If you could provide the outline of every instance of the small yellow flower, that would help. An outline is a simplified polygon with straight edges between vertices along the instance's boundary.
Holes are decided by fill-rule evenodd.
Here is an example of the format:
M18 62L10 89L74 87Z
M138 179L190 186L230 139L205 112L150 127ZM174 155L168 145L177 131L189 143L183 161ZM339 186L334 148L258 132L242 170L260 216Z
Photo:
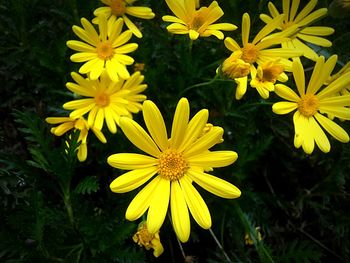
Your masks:
M238 198L241 193L237 187L219 178L203 172L208 167L216 168L230 165L238 158L237 153L230 151L209 151L210 148L221 141L224 130L220 127L213 127L203 135L203 130L208 122L208 111L204 109L200 111L190 120L189 116L190 112L188 100L183 97L178 103L173 120L170 139L168 138L166 126L160 111L153 102L148 100L143 103L143 116L150 135L135 121L124 117L120 119L120 126L127 138L137 147L148 154L122 153L114 154L108 157L108 164L116 168L130 171L118 177L111 183L110 187L113 192L122 193L131 191L150 181L135 197L131 202L126 212L126 218L132 221L138 219L148 210L147 219L147 226L150 233L155 234L162 226L170 203L170 209L173 227L180 241L185 242L189 239L190 231L189 211L197 223L205 229L210 228L212 223L208 207L194 186L193 182L214 194L224 198Z
M87 122L84 118L57 117L49 117L45 119L47 123L52 124L59 124L58 126L51 128L51 133L57 136L61 136L70 130L79 130L79 136L77 141L81 143L77 149L77 156L79 161L82 162L86 160L87 156L87 139L90 128L96 136L102 143L106 143L106 139L102 132L94 126L90 127Z
M237 30L237 26L229 23L222 23L212 24L215 22L221 17L222 17L224 13L215 0L207 7L202 7L197 10L196 7L196 0L166 0L167 5L176 16L167 15L162 17L163 21L169 22L173 23L166 28L170 33L177 34L189 34L190 40L195 40L199 37L208 37L212 35L216 36L219 39L223 39L224 35L220 30L229 31Z
M272 48L270 47L283 43L289 39L285 37L270 37L266 39L266 37L278 27L280 26L283 20L283 15L277 16L263 27L256 35L251 42L249 41L250 29L251 26L249 13L244 13L242 19L242 48L232 37L227 37L224 42L226 47L227 48L234 53L233 58L240 62L240 67L237 69L243 68L241 75L239 69L237 76L239 77L233 78L237 84L236 95L235 94L236 99L241 99L244 95L246 93L248 80L247 71L247 65L243 64L240 60L250 65L250 73L257 70L256 69L255 65L261 65L266 62L273 60L273 61L278 60L285 70L290 71L292 63L289 58L297 57L301 55L301 52L285 48Z
M321 151L326 153L330 151L330 144L328 139L321 127L322 127L333 137L339 141L345 143L349 142L349 136L346 131L333 121L322 114L329 115L346 120L350 120L350 95L345 95L341 96L338 92L350 84L350 71L344 74L328 85L323 85L329 78L337 61L337 56L333 55L326 62L324 57L320 56L317 60L309 82L306 89L305 84L305 75L303 67L299 59L293 62L293 75L299 95L295 93L292 89L282 84L275 84L275 93L282 98L286 99L288 102L278 102L273 105L272 109L275 114L286 114L296 110L293 116L293 120L295 129L294 144L296 148L302 147L306 154L310 154L313 152L315 143Z
M142 34L135 24L129 19L127 15L137 17L143 19L152 19L156 16L152 11L152 9L148 7L134 6L132 5L138 0L101 0L102 3L106 5L106 6L98 8L93 12L96 17L92 22L98 24L100 19L98 17L102 15L108 18L112 18L112 21L119 17L123 18L126 25L132 32L136 37L141 38Z
M292 27L296 27L296 31L292 37L291 35L289 41L282 43L282 48L290 48L301 51L303 52L303 56L312 60L316 61L318 57L317 53L308 45L304 43L307 43L313 44L324 47L329 47L333 44L322 36L334 34L334 29L330 27L318 26L309 26L313 23L327 14L327 8L323 8L313 11L313 10L317 4L318 0L310 0L302 10L298 11L300 0L283 0L282 6L284 17L283 23L277 28L282 31L282 33ZM260 17L265 23L271 22L273 18L275 18L281 14L272 2L268 2L268 6L271 17L265 14L261 14Z
M78 74L73 72L71 75L76 83L68 82L66 85L69 90L86 98L76 100L65 103L62 107L68 110L74 110L70 113L70 117L77 118L89 113L88 118L88 122L89 126L93 126L101 130L105 121L111 133L116 133L119 122L119 118L122 116L132 117L132 113L138 113L142 108L141 104L147 97L141 93L147 88L147 84L141 84L144 78L139 72L135 72L131 77L126 80L121 79L117 82L113 82L108 76L108 74L104 71L98 80L85 79Z
M253 239L249 233L246 233L244 238L246 246L247 245L253 245L254 243ZM257 241L261 241L262 240L262 236L260 231L260 227L255 227L255 234L257 238Z
M98 78L102 73L105 68L109 76L114 81L118 81L119 77L126 80L130 75L125 65L130 65L134 63L134 59L126 54L135 51L138 46L136 43L130 43L126 44L132 36L132 32L129 30L122 32L123 23L123 19L121 18L116 21L107 23L106 16L101 16L99 20L99 35L96 31L92 24L87 19L83 18L81 20L83 27L73 26L74 33L85 42L73 40L67 41L67 46L72 49L79 52L70 57L71 61L76 62L86 62L79 68L79 73L84 74L89 74L89 77L94 80Z
M146 250L153 249L153 256L158 257L163 253L164 249L162 245L160 240L159 231L153 234L148 231L147 224L146 222L143 222L139 225L137 233L133 236L133 241L142 247L143 246Z
M243 55L241 51L235 51L226 59L225 60L222 65L221 68L222 73L227 77L231 79L240 78L247 76L250 72L251 64L246 62L239 58Z
M251 73L252 79L250 83L250 86L257 89L258 92L262 98L267 99L269 96L269 92L270 92L274 91L274 87L277 80L278 79L281 81L287 81L288 78L287 78L286 74L283 74L284 69L282 65L280 65L278 61L268 61L258 66L257 70L256 71L253 67Z

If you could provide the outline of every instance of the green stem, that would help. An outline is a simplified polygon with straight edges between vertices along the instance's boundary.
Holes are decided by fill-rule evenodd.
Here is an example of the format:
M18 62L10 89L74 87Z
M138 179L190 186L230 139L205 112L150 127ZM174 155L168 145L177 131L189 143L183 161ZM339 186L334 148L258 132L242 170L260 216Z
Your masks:
M213 229L209 228L209 231L214 240L222 252L227 261L228 262L232 262L230 258L228 256L223 247L212 230Z
M69 220L72 226L75 227L75 221L73 213L73 210L71 202L70 194L69 192L65 192L63 197L65 206Z
M214 78L207 82L204 82L193 85L190 86L180 92L180 97L185 93L192 89L204 86L206 86L210 85L216 81L218 77L218 73Z

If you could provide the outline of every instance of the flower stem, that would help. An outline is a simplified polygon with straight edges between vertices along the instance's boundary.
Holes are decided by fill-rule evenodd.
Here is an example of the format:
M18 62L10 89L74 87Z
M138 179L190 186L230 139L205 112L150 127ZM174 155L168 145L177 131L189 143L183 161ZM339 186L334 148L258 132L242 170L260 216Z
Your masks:
M232 262L230 258L228 256L223 247L212 230L213 229L209 228L209 231L213 238L216 243L222 252L227 261L228 262Z

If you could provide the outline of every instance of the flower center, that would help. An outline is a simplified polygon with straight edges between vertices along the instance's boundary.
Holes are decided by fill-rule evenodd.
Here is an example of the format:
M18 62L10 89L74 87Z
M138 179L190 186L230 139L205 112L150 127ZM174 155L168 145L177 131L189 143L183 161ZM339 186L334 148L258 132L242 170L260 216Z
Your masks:
M158 166L159 170L159 174L164 178L173 181L178 179L182 177L185 173L188 167L187 162L184 158L181 153L179 153L172 149L168 149L163 152L159 158L159 164Z
M256 62L257 59L259 54L259 51L254 44L250 43L247 43L241 50L243 54L242 53L241 59L248 63L252 64L252 63Z
M200 11L196 11L191 20L188 24L189 28L194 30L197 31L203 25L205 21L204 12L202 11L206 10L204 8Z
M154 234L149 233L146 224L143 224L141 228L140 227L135 235L134 234L133 240L139 244L140 246L144 246L146 249L150 249L152 247L152 243L151 242L154 238Z
M310 117L316 114L317 111L319 106L319 101L315 95L311 94L307 94L302 96L300 101L298 103L298 109L300 113L306 117Z
M108 40L104 42L100 42L97 46L97 51L98 57L104 60L107 60L112 58L114 54L114 50L111 43Z
M273 65L275 66L268 67L263 69L263 72L262 81L268 82L275 83L278 77L284 70L284 69L282 66L278 65Z
M100 107L104 107L109 105L110 101L109 95L103 92L98 94L95 97L95 103Z
M125 4L124 0L113 0L115 1L111 1L111 3L109 5L111 9L112 14L116 16L120 16L124 14L126 11L126 2Z

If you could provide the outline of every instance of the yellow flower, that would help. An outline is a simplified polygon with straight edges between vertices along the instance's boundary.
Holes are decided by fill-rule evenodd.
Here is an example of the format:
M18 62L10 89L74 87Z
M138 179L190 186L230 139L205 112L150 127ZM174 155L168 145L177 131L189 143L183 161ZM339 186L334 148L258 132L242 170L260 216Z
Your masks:
M246 62L239 58L243 55L241 51L235 51L222 63L221 70L223 74L227 77L231 79L240 78L247 76L250 72L251 64Z
M269 96L269 92L270 92L274 91L274 87L277 80L278 79L283 82L287 81L287 76L281 73L283 73L284 69L282 65L280 65L278 61L268 61L258 66L257 70L256 71L253 67L251 73L252 79L250 83L250 86L257 89L258 92L262 98L267 99Z
M100 130L93 126L90 127L87 122L84 118L57 117L49 117L45 119L47 123L52 124L59 124L58 126L51 128L51 133L57 136L61 136L70 130L79 130L79 136L77 141L81 143L77 149L77 156L79 161L82 162L86 160L87 156L87 139L90 128L96 136L102 143L106 143L106 138Z
M102 3L106 5L106 6L98 8L94 11L94 16L98 16L91 22L99 24L99 19L98 17L102 15L108 18L112 17L112 21L119 17L123 18L127 27L129 28L136 37L141 38L142 34L135 24L129 19L127 15L128 15L144 19L152 19L156 16L152 11L152 9L148 7L132 6L137 0L101 0Z
M96 31L92 24L87 19L83 18L81 20L83 27L73 26L74 33L85 42L73 40L67 41L67 46L72 49L79 52L70 57L71 61L76 62L86 62L79 68L79 73L84 74L89 73L89 77L92 79L97 79L102 73L105 68L108 74L113 81L118 81L119 77L126 79L130 77L130 75L125 65L130 65L134 62L133 58L125 54L136 50L138 46L136 43L130 43L126 44L132 36L132 32L128 30L121 33L123 25L123 19L121 18L112 23L108 23L105 17L101 15L99 22L99 35Z
M322 114L327 114L346 120L350 120L350 108L346 108L350 105L350 95L341 96L337 93L346 86L350 84L350 71L343 75L328 85L323 85L330 76L337 61L337 56L333 55L326 62L322 55L317 60L309 82L305 89L305 76L303 67L299 59L293 62L293 74L299 95L298 95L290 88L282 84L275 85L275 93L282 98L286 99L289 102L278 102L273 105L272 110L277 114L286 114L292 111L296 110L293 117L295 131L294 144L296 148L302 147L307 154L313 153L315 143L321 151L326 153L330 151L330 144L328 139L321 127L322 127L333 137L343 143L349 142L349 137L346 131L333 121Z
M215 22L221 17L222 17L224 13L216 1L212 2L209 7L202 7L196 11L196 5L195 0L166 0L167 5L176 16L167 15L162 17L163 20L167 22L171 22L173 23L166 28L170 33L177 34L189 34L190 40L196 40L199 36L204 37L208 37L212 35L216 36L219 39L223 39L224 35L220 30L229 31L237 30L237 26L229 23L222 23L212 24Z
M313 10L317 4L318 0L310 0L305 7L298 13L298 11L300 0L286 0L282 2L284 18L282 25L278 29L283 32L293 26L298 28L297 30L290 40L282 44L282 48L292 48L303 52L303 56L315 61L318 57L317 53L305 43L309 43L324 47L329 47L333 44L322 36L331 35L334 31L334 29L330 27L318 26L308 26L327 14L327 8L323 8L313 11ZM271 17L265 14L261 14L260 17L265 23L269 23L274 18L280 15L280 13L272 2L268 2L268 6Z
M277 16L260 30L251 42L249 42L250 28L251 27L249 14L245 13L242 18L242 47L233 39L229 37L225 38L224 42L226 47L235 54L236 53L237 58L245 62L250 64L250 72L256 70L254 64L260 65L268 61L279 59L280 63L284 68L286 70L291 70L291 64L292 62L287 59L294 57L301 56L300 52L291 49L281 48L269 48L282 43L289 39L285 37L276 37L264 39L282 23L283 19L283 15ZM238 85L236 92L236 99L241 99L246 92L247 89L248 77L245 70L243 75L239 67L236 73L238 77L234 79ZM233 77L236 74L230 73Z
M150 135L136 122L128 118L120 118L120 126L128 139L137 147L148 154L120 153L109 156L108 163L113 167L130 171L118 177L111 183L110 187L113 192L122 193L133 190L151 180L134 198L127 209L125 217L129 220L139 219L148 209L147 220L148 231L154 234L160 229L167 213L170 199L170 208L173 227L180 241L186 242L190 234L190 223L189 210L197 224L206 229L211 228L211 217L207 206L198 192L192 184L194 182L208 191L223 198L238 198L241 193L237 187L221 179L203 172L206 167L222 167L232 164L237 158L237 153L232 151L209 151L208 149L218 143L222 137L224 130L220 127L213 127L203 135L203 130L207 123L208 117L208 110L204 109L199 112L189 121L190 108L187 99L182 98L178 103L173 120L170 139L168 139L167 130L162 116L156 105L152 101L146 100L143 105L143 116Z
M244 238L245 240L245 244L248 245L253 245L254 243L254 241L251 235L249 234L251 233L246 233ZM262 240L262 236L260 231L260 227L255 227L255 233L257 240L257 241L261 241Z
M133 241L136 243L140 246L144 246L146 250L153 249L153 256L158 257L163 253L164 249L162 245L160 240L159 231L153 234L148 231L147 224L146 222L143 222L139 225L137 233L133 236Z
M68 82L66 85L69 90L86 98L76 100L65 103L62 107L68 110L75 110L70 113L70 117L77 118L89 112L88 119L89 126L93 126L101 130L105 121L111 133L116 133L117 129L116 123L118 126L120 116L125 116L132 117L131 113L138 113L142 108L141 102L145 101L146 95L138 94L147 88L147 84L141 84L144 78L139 72L135 72L131 77L126 80L119 80L117 83L112 81L104 71L98 80L85 79L78 74L73 72L71 75L76 83Z

